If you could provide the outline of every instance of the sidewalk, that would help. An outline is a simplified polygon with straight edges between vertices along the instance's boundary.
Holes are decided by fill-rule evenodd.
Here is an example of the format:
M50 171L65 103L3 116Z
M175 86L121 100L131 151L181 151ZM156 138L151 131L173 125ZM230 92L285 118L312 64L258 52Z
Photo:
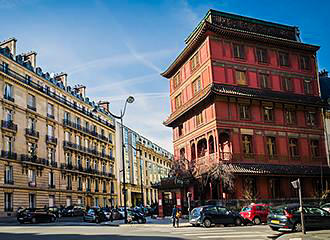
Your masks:
M330 238L330 230L320 230L318 231L307 231L305 235L304 235L301 233L291 233L285 234L278 238L276 239L283 240L329 240Z

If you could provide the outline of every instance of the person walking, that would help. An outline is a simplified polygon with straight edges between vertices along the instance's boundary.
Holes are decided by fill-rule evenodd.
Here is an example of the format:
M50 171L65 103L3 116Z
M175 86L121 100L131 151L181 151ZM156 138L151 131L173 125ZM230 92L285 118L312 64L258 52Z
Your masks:
M177 220L175 219L177 219L176 215L177 216L178 209L177 209L176 205L174 205L172 211L172 220L173 226L175 229L175 225Z

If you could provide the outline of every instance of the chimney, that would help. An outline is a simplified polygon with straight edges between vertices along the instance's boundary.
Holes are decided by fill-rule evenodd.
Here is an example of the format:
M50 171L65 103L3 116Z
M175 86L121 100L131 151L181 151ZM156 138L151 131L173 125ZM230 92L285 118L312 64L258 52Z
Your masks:
M103 108L107 111L109 111L109 104L111 104L107 101L100 101L99 100L98 105Z
M7 46L10 50L10 52L13 56L14 58L16 55L16 45L17 39L13 38L10 38L2 42L0 42L0 47L2 48L6 48Z
M328 71L327 71L324 69L319 72L319 77L328 77Z
M86 96L86 86L80 85L76 85L74 88L74 91L75 89L76 93L81 94L81 95L84 99Z
M30 61L32 67L35 68L36 68L36 57L37 53L33 51L30 52L22 54L24 62L29 61Z
M63 72L59 73L54 75L55 79L56 80L60 82L62 82L62 83L66 89L67 87L67 74Z

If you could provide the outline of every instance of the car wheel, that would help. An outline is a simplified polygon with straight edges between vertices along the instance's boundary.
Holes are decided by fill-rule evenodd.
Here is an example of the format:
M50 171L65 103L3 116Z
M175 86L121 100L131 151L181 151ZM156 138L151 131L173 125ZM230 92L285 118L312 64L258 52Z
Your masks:
M253 224L256 225L260 225L261 223L261 219L259 217L255 217L253 220Z
M302 224L298 222L299 223L295 223L293 227L292 231L297 232L301 232L302 230Z
M101 222L100 221L97 217L95 220L95 221L97 224Z
M210 227L212 223L211 224L211 220L207 219L206 218L203 222L203 224L205 228L209 228Z
M139 223L137 224L142 224L143 222L143 220L139 218L137 222Z
M55 222L56 220L57 219L53 216L52 218L51 216L51 222Z
M34 225L37 221L35 217L34 216L31 220L31 221Z
M236 218L235 220L235 224L236 226L240 226L242 224L242 220L240 218Z

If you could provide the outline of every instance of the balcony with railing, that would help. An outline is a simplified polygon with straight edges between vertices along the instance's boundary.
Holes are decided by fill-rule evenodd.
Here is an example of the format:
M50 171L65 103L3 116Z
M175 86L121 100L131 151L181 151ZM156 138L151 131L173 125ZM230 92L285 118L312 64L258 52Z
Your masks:
M58 166L56 161L50 161L50 166L55 167L57 167Z
M1 122L1 128L7 130L9 130L13 132L17 132L17 124L14 124L13 121L9 120L11 121L7 121L3 120Z
M25 154L21 154L20 156L20 160L23 162L25 162L39 164L47 166L49 166L49 161L46 159L42 158L38 158L37 155L31 155Z
M36 106L35 105L33 106L29 104L28 103L27 108L33 111L36 111Z
M46 143L48 144L52 144L56 145L57 143L57 138L53 136L47 135L46 136Z
M39 138L39 132L33 129L27 128L25 130L25 135L31 137L35 138Z
M5 179L4 182L4 184L10 185L14 185L14 180L12 179Z
M3 158L15 160L17 159L17 154L15 152L7 151L2 150L1 153L1 157Z
M8 100L9 101L14 102L15 101L14 97L7 94L8 95L4 95L4 99Z

